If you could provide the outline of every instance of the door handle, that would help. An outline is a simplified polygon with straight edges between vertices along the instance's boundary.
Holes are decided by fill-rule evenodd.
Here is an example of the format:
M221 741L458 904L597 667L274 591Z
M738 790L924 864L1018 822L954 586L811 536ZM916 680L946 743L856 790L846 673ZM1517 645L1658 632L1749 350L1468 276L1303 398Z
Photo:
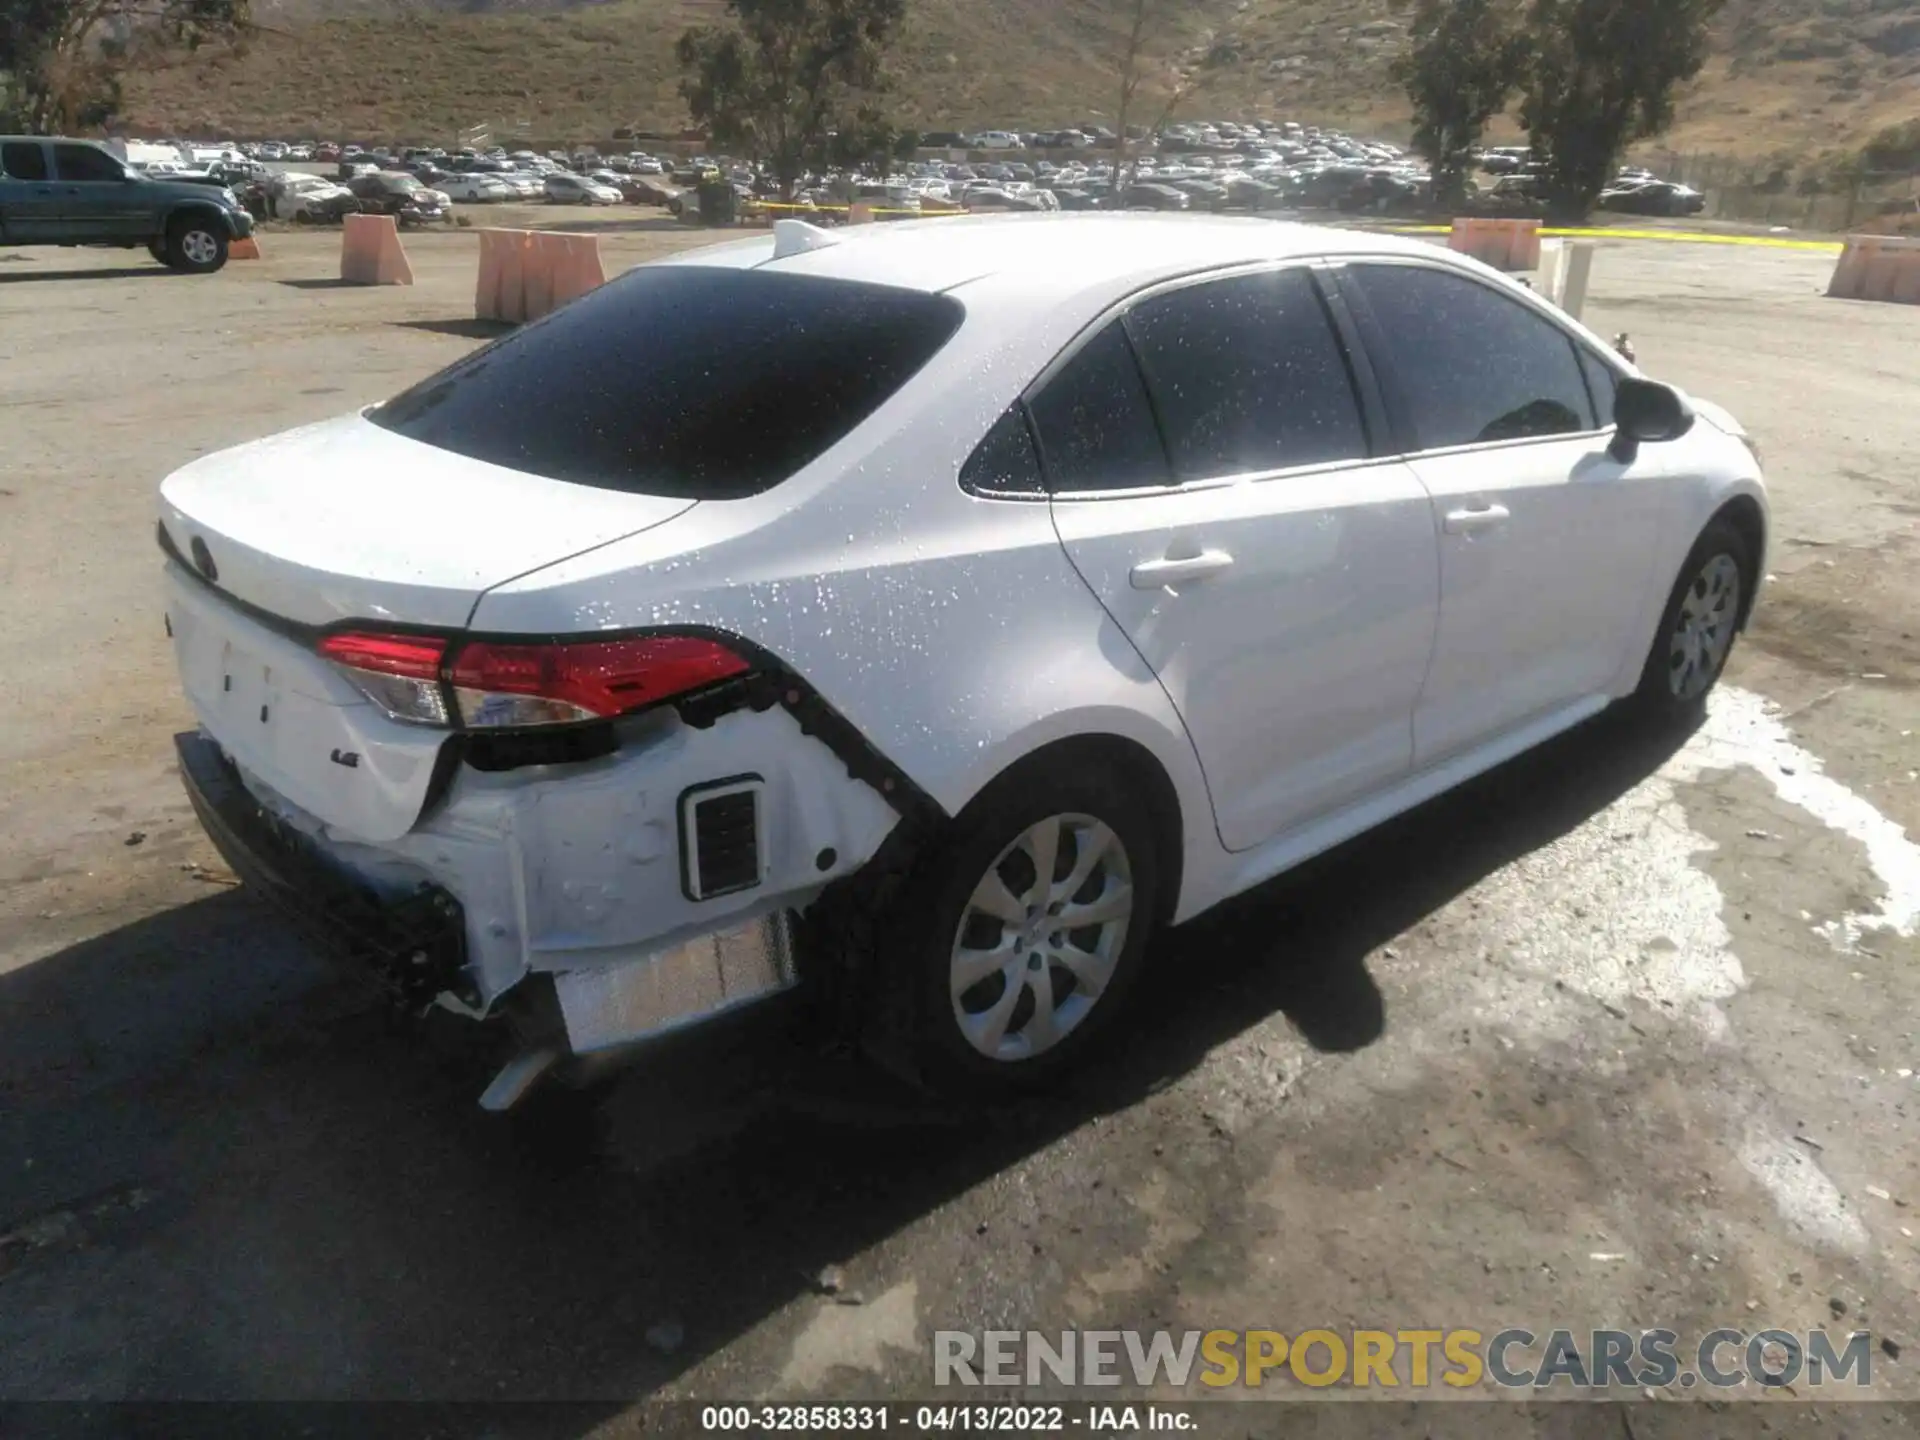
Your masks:
M1224 572L1233 566L1233 557L1225 551L1209 550L1194 556L1179 558L1169 557L1140 563L1131 570L1131 582L1134 589L1151 590L1202 579Z
M1469 534L1498 527L1510 520L1510 511L1504 506L1490 504L1448 512L1444 519L1444 530L1450 534Z

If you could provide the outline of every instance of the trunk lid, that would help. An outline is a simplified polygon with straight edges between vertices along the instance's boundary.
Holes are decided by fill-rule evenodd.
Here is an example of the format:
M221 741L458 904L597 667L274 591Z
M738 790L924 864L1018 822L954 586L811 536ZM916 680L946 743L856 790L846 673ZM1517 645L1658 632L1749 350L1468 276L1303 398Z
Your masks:
M316 627L350 619L460 629L485 589L674 519L698 502L565 484L411 441L353 414L207 456L174 473L160 488L160 517L176 552L205 572L200 556L211 559L215 588L270 615Z

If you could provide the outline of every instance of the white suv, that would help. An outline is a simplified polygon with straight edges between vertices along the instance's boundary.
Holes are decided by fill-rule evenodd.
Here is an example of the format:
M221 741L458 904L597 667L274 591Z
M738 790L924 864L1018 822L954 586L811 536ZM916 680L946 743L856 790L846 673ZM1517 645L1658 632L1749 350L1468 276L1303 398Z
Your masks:
M826 232L801 224L640 268L372 409L198 460L161 487L170 633L202 732L180 738L183 775L208 829L237 869L381 964L408 1002L515 1020L527 1047L484 1098L509 1105L533 1079L786 988L809 966L867 1040L938 1083L991 1090L1067 1065L1114 1011L1152 936L1628 697L1661 714L1694 709L1718 676L1764 572L1766 505L1754 449L1730 416L1646 379L1533 293L1475 263L1416 242L1257 221L1099 215L954 219Z

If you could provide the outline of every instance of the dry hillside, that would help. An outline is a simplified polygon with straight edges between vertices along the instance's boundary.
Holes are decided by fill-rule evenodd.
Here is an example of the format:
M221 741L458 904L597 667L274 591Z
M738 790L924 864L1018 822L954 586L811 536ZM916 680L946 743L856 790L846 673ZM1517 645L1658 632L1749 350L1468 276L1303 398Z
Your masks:
M443 141L461 127L487 122L499 133L549 139L605 137L617 125L675 129L685 122L670 47L686 24L720 14L723 0L414 0L256 0L256 15L268 28L238 54L200 57L134 78L128 89L128 120L141 129L175 132ZM1920 114L1920 0L1728 0L1710 69L1686 96L1672 146L1747 154L1802 153L1858 142L1882 126ZM927 127L1060 124L1112 118L1121 0L912 0L911 19L898 49L896 110ZM1185 113L1264 116L1361 125L1386 133L1404 128L1406 108L1385 73L1402 33L1388 0L1223 0L1241 56Z

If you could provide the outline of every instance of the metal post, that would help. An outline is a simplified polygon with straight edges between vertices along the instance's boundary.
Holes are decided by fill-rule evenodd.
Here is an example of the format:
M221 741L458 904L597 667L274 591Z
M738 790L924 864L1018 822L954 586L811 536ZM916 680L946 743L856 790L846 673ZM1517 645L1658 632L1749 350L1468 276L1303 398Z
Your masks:
M1577 320L1581 318L1588 292L1597 243L1589 240L1569 242L1564 253L1563 266L1561 308L1571 317Z

